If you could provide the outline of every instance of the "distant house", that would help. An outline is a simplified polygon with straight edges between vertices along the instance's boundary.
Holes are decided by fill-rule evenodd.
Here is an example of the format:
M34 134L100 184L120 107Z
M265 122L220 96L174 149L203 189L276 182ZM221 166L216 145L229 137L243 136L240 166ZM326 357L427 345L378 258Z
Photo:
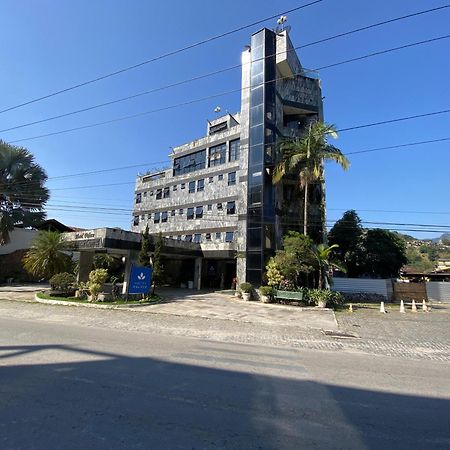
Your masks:
M10 281L33 281L29 274L25 271L22 264L22 260L25 254L30 247L34 237L42 230L63 232L78 231L81 229L66 225L54 219L48 219L35 228L29 228L15 227L10 234L10 243L0 247L0 283L4 283Z

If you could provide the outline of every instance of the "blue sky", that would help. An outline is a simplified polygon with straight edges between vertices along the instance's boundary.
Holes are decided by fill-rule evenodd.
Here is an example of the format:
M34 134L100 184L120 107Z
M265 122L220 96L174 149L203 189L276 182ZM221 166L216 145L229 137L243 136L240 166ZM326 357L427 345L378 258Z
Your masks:
M217 3L198 1L163 2L106 0L55 1L51 0L3 0L0 4L0 34L2 66L0 73L0 110L144 60L299 5L300 1L257 1ZM202 136L205 132L207 118L213 118L215 106L220 105L223 111L239 111L240 99L238 93L114 124L23 142L52 177L92 170L143 163L142 168L47 182L52 191L49 214L65 223L81 227L118 226L129 229L131 220L127 212L133 206L133 185L137 172L164 165L171 147ZM338 219L346 209L356 209L364 221L450 225L449 167L450 167L449 142L351 156L352 165L348 173L330 164L326 168L328 220ZM450 104L449 39L325 70L321 74L326 121L343 128L371 122L447 109ZM250 34L262 27L258 26L100 82L0 115L0 130L172 83L240 63L240 52L249 42ZM442 1L427 0L362 2L358 0L325 1L289 15L288 22L292 27L291 38L296 46L386 19L446 4ZM377 51L448 34L450 9L409 19L300 50L299 56L305 67L314 68ZM193 83L77 115L0 134L1 139L11 141L172 105L240 87L240 70L234 70ZM342 133L336 143L344 153L411 142L449 137L450 114ZM109 183L130 183L116 186L76 189L66 188ZM83 212L78 206L105 208L92 213ZM437 237L436 233L411 233L423 237ZM264 26L275 27L273 19Z

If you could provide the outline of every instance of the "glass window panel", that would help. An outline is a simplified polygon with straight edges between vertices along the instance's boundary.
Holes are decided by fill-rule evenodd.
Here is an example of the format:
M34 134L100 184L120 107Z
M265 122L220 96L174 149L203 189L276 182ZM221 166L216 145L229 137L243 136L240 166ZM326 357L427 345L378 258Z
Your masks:
M154 223L159 223L160 221L160 213L158 212L156 212L154 216Z
M262 238L262 228L250 228L249 227L247 236L248 240L248 246L252 248L261 248Z
M263 144L258 144L256 145L252 144L249 150L249 160L250 166L253 166L258 164L262 164L263 160Z
M170 197L170 189L169 187L165 187L163 193L163 197L166 198Z
M238 138L237 140L231 141L230 144L230 149L229 160L230 162L233 161L239 160L240 156L240 141Z
M264 143L264 131L262 123L261 125L252 126L250 129L250 139L251 145L260 144Z
M264 88L261 84L251 89L251 106L253 107L257 105L262 104L264 99Z
M189 219L193 219L194 217L194 208L192 207L187 209L187 217L188 221Z
M250 186L249 189L249 203L252 205L257 204L261 204L262 200L262 185L257 185L255 186Z
M194 193L195 191L195 183L196 185L195 181L191 181L190 183L189 181L189 193Z
M251 126L257 125L262 123L264 119L263 114L264 110L264 106L265 105L262 104L254 106L250 109L250 122Z
M235 201L229 201L231 202L227 202L227 213L228 215L237 213L236 212L236 205Z
M198 243L202 242L201 241L201 234L197 234L199 233L195 234L194 233L194 237L193 242Z
M234 232L227 231L226 234L225 238L225 242L232 242L234 238Z
M206 168L206 150L202 150L197 152L177 158L174 161L173 172L174 176L192 172Z
M162 212L161 217L161 222L167 222L168 216L168 212L166 211L164 212Z
M196 208L196 212L195 217L198 218L202 218L203 216L203 206L197 206Z
M228 186L235 185L236 183L236 172L232 172L228 173Z
M210 147L209 152L209 167L211 167L223 164L226 162L226 152L227 148L226 143L224 143L216 146Z

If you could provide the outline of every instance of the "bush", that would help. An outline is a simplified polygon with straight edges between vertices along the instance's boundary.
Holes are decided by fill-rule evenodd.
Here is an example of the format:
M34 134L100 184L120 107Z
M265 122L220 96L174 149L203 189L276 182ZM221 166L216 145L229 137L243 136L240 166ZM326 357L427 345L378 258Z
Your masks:
M294 284L292 281L285 279L279 285L279 290L288 291L295 291L298 289L296 289Z
M306 301L310 304L317 305L321 302L325 302L326 305L330 306L334 306L339 305L344 303L344 296L340 293L325 289L303 289L304 296L303 297L305 301Z
M51 289L59 291L66 293L73 291L75 288L76 281L75 276L66 272L62 272L64 273L59 273L50 278L50 283Z
M270 286L261 286L259 289L260 294L264 296L272 296L273 292L273 288Z
M244 293L250 293L252 291L253 287L250 283L241 283L240 286L240 290Z
M101 292L103 284L105 283L108 276L108 273L106 269L95 269L90 272L89 276L89 280L88 284L90 293L93 301L97 301L99 293Z

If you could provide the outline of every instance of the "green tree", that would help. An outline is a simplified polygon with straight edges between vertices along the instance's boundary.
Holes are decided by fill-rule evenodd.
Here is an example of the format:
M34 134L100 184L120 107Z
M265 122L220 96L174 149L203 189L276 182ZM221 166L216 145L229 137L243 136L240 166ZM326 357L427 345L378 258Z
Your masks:
M315 245L310 249L313 255L315 260L315 265L318 272L318 289L329 289L330 284L329 281L328 269L332 267L336 268L345 273L346 269L344 265L331 257L331 253L338 247L337 243L330 246L323 244Z
M49 279L54 275L63 272L71 272L72 264L72 260L66 252L68 247L66 242L62 238L61 234L57 232L47 231L41 231L34 239L30 248L24 257L23 262L25 268L30 274L47 279Z
M162 262L162 258L163 238L161 233L159 233L156 239L155 245L155 249L152 260L152 277L153 285L152 292L153 294L156 286L162 283L163 279L163 274L164 270Z
M361 225L361 220L355 210L348 210L343 215L334 225L328 234L328 241L330 245L337 245L333 251L337 256L339 260L344 261L348 252L354 249L363 232L363 228Z
M43 186L48 177L44 170L34 161L34 157L24 148L13 146L0 140L0 245L6 245L10 240L9 233L13 230L15 225L19 225L27 227L36 225L41 222L45 217L44 207L49 197L49 190Z
M322 181L324 177L323 164L327 161L333 161L337 163L345 170L349 167L350 163L341 151L333 145L329 144L327 140L329 136L337 138L336 130L334 126L320 122L315 122L310 124L304 136L295 138L288 138L282 139L279 145L279 151L281 155L281 160L275 168L273 179L273 183L278 183L287 175L296 174L300 187L304 191L303 218L303 234L308 235L308 208L309 188L310 184Z
M402 266L408 263L405 241L396 234L387 230L379 229L366 230L359 240L353 251L349 252L346 261L349 271L350 276L368 275L374 277L388 278L393 277L397 277Z
M140 253L139 254L139 259L138 261L139 265L143 266L150 267L151 263L150 262L150 243L149 230L148 225L147 225L144 232L142 236Z

